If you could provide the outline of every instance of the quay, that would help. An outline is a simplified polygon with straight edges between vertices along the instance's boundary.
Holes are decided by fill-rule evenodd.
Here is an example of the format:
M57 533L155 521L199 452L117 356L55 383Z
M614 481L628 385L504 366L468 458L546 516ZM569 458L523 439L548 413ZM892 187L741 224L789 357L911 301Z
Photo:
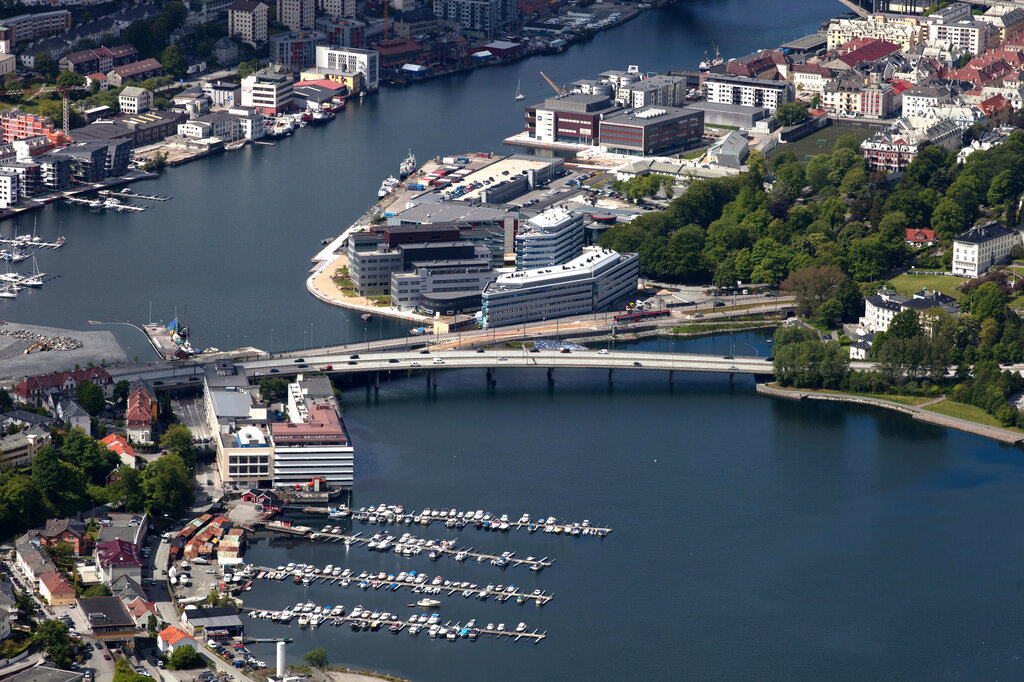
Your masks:
M496 627L492 622L483 628L469 627L474 621L452 623L451 621L429 625L396 619L397 614L386 613L377 618L372 618L369 610L362 609L359 615L343 615L323 617L314 624L309 625L309 629L315 629L321 625L329 625L337 627L348 624L355 630L368 630L379 631L385 629L393 634L398 634L407 628L414 636L424 629L436 626L436 629L428 630L428 638L453 642L457 639L464 638L475 641L479 635L488 635L496 639L505 638L514 642L525 640L538 644L547 637L547 631L542 632L536 629L528 632L523 623L511 630L504 628L504 623ZM252 617L269 619L276 623L287 626L294 613L242 607L240 611L248 611ZM282 622L281 615L288 619ZM306 629L305 625L300 625L301 629Z
M414 594L439 595L447 593L447 597L453 597L460 593L467 598L475 597L482 600L492 597L500 604L514 598L519 605L531 600L538 606L543 606L556 596L540 590L529 592L516 589L510 592L506 586L500 589L493 585L482 586L475 584L440 580L440 576L415 583L415 576L410 580L399 580L378 574L368 574L364 572L358 575L348 574L338 576L310 574L310 585L318 583L346 588L355 587L365 590L369 589L395 591L404 588L410 588ZM271 581L284 581L296 574L265 567L258 567L256 578ZM433 584L433 580L438 580L440 584Z
M169 196L140 194L132 192L129 190L120 191L110 190L102 190L97 193L101 196L110 196L122 198L147 200L160 202L167 201L174 197Z

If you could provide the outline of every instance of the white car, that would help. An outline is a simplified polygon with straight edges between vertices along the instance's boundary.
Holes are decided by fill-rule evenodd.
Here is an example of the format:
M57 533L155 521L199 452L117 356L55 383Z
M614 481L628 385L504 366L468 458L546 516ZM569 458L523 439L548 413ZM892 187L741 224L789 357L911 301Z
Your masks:
M606 349L602 349L598 351L598 354L605 355L609 354L609 351Z
M444 360L442 358L436 357L433 360L433 364L444 364Z

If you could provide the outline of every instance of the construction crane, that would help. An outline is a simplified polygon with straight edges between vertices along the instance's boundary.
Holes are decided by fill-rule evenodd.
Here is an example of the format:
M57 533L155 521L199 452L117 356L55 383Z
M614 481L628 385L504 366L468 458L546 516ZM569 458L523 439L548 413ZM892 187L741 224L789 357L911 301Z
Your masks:
M551 87L555 90L557 94L562 95L566 95L566 88L558 86L556 83L543 72L540 72L540 74Z

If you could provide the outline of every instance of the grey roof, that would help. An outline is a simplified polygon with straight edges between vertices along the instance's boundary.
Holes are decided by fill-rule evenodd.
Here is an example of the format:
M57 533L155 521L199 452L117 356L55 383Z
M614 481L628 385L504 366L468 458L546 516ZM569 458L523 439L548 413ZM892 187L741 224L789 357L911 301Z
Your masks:
M963 234L955 238L955 241L968 243L979 244L1005 236L1014 232L999 223L992 223L982 226L977 226Z
M58 536L66 531L70 531L76 535L80 536L84 536L86 532L86 527L83 522L72 519L47 519L44 528L38 531L40 536L49 538Z
M126 603L129 603L137 597L141 597L144 600L149 601L148 597L142 587L137 581L125 574L121 574L109 584L113 595L121 599Z
M8 611L14 613L16 610L17 601L14 595L12 587L6 580L0 581L0 607L4 608Z
M120 96L133 97L137 97L149 92L149 91L143 88L138 87L134 86L130 86L123 88L119 95Z
M215 413L218 418L248 418L252 404L252 400L248 393L243 393L223 391L210 391L210 397L214 406ZM243 386L247 385L243 381Z
M601 113L620 108L618 105L613 104L607 95L569 94L549 98L544 101L543 105L538 108L585 113Z
M26 424L39 426L48 428L48 427L57 423L57 420L51 417L19 409L7 412L0 415L7 420L22 422ZM5 166L9 166L13 164L5 164Z
M136 545L141 538L142 531L141 524L135 525L112 524L107 526L101 525L98 531L95 545L119 539Z
M122 626L134 628L135 622L118 596L105 597L79 598L77 602L81 611L86 614L90 627L96 626L109 627L122 625Z
M211 608L199 608L185 610L182 615L194 626L199 625L206 627L241 626L242 622L237 612L232 607L213 607Z
M74 671L68 671L56 668L41 666L36 666L18 673L10 677L6 678L5 682L76 682L83 678L83 673Z
M878 308L884 308L898 313L901 309L901 305L898 302L886 299L878 295L867 297L866 301Z
M602 125L611 124L632 126L646 128L663 124L667 121L683 118L697 117L703 115L696 110L665 106L650 105L639 108L614 112L604 116ZM655 112L665 112L659 114Z

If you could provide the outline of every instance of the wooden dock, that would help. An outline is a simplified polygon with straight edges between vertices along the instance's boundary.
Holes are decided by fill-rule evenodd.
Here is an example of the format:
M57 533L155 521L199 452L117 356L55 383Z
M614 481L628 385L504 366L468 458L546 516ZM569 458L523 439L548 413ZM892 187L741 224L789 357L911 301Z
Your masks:
M546 517L531 521L525 514L515 521L507 515L501 516L487 513L485 518L478 518L470 511L459 512L453 509L432 510L426 509L419 513L407 511L401 506L381 506L374 509L351 510L353 520L365 524L375 517L377 525L419 525L425 527L438 523L444 524L451 529L460 529L472 526L482 530L497 531L502 525L506 526L505 530L526 530L531 533L536 532L552 533L560 535L605 537L612 532L613 528L597 525L592 525L588 519L581 522L561 521L554 517ZM327 509L310 508L309 513L327 513Z
M509 565L526 566L535 571L550 567L555 560L540 559L518 558L514 556L514 552L506 556L472 551L472 548L458 548L448 545L436 540L431 541L421 538L412 537L406 542L397 543L395 538L390 538L389 542L396 544L411 545L419 548L421 552L426 551L436 551L443 555L452 556L464 554L466 559L475 559L479 562L507 559ZM368 545L374 538L365 537L358 533L354 535L330 533L316 531L309 535L311 540L322 540L335 542L344 541L350 545Z
M106 210L137 212L145 211L148 208L141 206L135 206L124 204L119 204L114 206L103 203L99 206L95 206L93 201L72 196L68 196L64 198L71 203L79 204ZM137 195L131 195L133 198Z
M517 589L510 592L505 588L500 590L474 584L464 587L457 585L434 585L429 581L421 583L383 579L379 579L376 575L363 578L356 575L338 576L311 575L311 585L318 582L325 585L332 585L345 588L352 587L365 590L369 589L395 591L404 588L412 589L414 594L427 596L436 595L445 595L452 597L462 594L468 591L472 593L466 599L474 598L484 600L493 596L500 604L513 599L518 603L534 602L538 606L543 606L556 596L542 591L537 593L525 592ZM276 581L293 580L294 574L269 568L257 568L257 579ZM481 594L487 595L481 599Z
M457 634L454 640L440 635L433 638L442 641L453 641L464 638L458 634L464 629L471 630L480 635L487 635L496 639L505 638L514 642L525 640L538 644L547 637L547 631L520 631L498 628L489 622L489 627L466 628L461 621L454 623L448 621L437 625ZM316 629L321 626L335 626L350 625L355 622L367 626L362 630L384 631L391 632L391 626L398 627L392 634L398 634L414 624L391 617L387 619L379 618L375 620L369 617L348 615L343 616L327 616L317 625L310 629ZM241 611L278 614L282 612L248 607L242 607ZM429 625L416 623L422 633L429 638ZM290 621L283 623L274 619L275 624L290 626ZM398 614L386 614L393 617ZM307 628L301 625L302 630Z

